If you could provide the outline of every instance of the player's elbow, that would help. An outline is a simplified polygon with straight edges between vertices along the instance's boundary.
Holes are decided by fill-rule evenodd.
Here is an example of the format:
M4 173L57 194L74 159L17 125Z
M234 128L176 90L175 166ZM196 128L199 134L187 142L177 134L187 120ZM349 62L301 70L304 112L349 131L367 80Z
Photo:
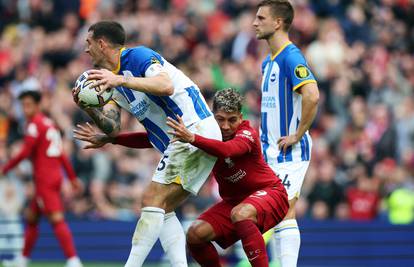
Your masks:
M169 81L165 86L164 90L163 90L165 95L170 96L174 93L174 89L173 85L171 81Z
M161 73L163 74L160 74L159 94L162 95L167 96L171 96L174 92L174 88L173 83L169 76L165 73Z
M311 104L316 106L317 104L318 106L319 100L319 92L318 94L314 94L309 97L309 101Z

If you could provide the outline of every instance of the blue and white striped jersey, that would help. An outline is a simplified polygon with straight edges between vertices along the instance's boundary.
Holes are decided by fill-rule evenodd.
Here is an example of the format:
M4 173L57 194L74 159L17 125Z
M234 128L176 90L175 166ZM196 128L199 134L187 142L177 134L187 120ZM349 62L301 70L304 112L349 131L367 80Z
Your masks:
M285 154L279 150L277 142L281 136L287 136L296 132L298 126L301 119L302 105L301 107L302 96L294 91L306 83L316 83L315 79L299 49L293 44L288 42L273 56L268 55L262 65L262 77L261 125L260 130L263 153L265 158L268 163L276 162L280 163L285 162L289 162L306 161L310 160L310 155L311 137L307 131L299 142L288 148Z
M167 147L172 136L166 132L171 129L166 124L166 117L176 118L176 114L182 117L185 125L188 126L206 118L212 115L210 110L198 87L184 73L168 62L160 55L154 51L144 46L136 47L122 50L119 64L116 73L137 77L149 77L154 76L162 71L167 73L173 82L174 92L172 96L157 96L133 90L123 87L117 87L112 97L115 102L135 116L143 125L148 133L149 139L156 149L163 153Z

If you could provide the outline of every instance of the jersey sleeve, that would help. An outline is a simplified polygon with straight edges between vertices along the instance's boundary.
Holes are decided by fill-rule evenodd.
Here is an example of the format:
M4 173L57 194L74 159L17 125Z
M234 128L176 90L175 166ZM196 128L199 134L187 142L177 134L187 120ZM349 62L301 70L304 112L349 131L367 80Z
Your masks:
M197 147L203 150L209 154L215 156L219 158L236 157L243 155L252 151L254 144L254 140L248 130L240 130L236 132L236 133L234 138L230 140L225 142L207 138L201 136L196 134L194 142L192 144Z
M299 52L295 52L288 55L286 59L286 66L285 64L287 76L289 77L292 84L292 90L294 91L304 85L308 83L316 83L314 76L309 67L303 55Z
M130 65L136 66L133 71L134 76L139 77L149 77L154 76L163 70L164 61L160 54L144 46L133 48L128 58Z
M61 161L66 173L67 173L68 179L72 181L76 179L76 174L72 165L69 159L66 154L62 152L61 157Z
M16 166L21 161L29 156L33 150L37 142L39 135L39 128L35 123L31 122L27 127L22 148L16 156L12 158L9 162L4 165L1 171L3 175L4 174L5 174Z
M131 133L122 133L115 137L113 144L123 145L124 146L132 148L153 148L153 147L148 138L148 134L145 132L135 132Z

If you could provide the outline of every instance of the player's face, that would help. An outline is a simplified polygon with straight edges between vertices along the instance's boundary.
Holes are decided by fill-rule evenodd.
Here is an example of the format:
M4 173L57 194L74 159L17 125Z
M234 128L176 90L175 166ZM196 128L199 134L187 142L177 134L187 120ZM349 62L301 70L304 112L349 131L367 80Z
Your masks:
M239 112L227 112L220 110L216 111L215 112L215 118L218 123L222 133L223 139L225 141L229 140L233 138L236 131L242 121L242 114Z
M30 119L31 118L38 112L38 104L30 97L23 97L25 98L21 99L21 103L23 112L26 118Z
M102 62L104 57L101 46L100 47L99 41L95 40L92 36L93 34L92 32L88 32L88 37L87 35L86 43L85 52L91 57L93 65L96 67L98 67L102 66Z
M275 33L277 24L277 19L276 19L271 15L270 11L270 7L266 6L263 6L258 9L255 20L254 19L253 26L255 29L257 39L262 39L266 40L270 38Z

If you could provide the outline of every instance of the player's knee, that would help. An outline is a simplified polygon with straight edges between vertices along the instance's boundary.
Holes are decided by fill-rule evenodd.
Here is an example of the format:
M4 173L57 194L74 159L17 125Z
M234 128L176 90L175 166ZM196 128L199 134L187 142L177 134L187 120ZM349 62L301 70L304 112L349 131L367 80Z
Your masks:
M252 205L248 204L246 205L239 205L233 208L231 212L231 219L233 223L236 222L246 220L251 220L256 221L256 211L254 207Z
M62 212L53 212L48 215L48 219L51 224L55 224L60 222L64 220L64 216Z
M190 227L187 232L186 239L187 237L187 242L189 245L194 244L200 244L206 242L208 238L208 234L205 233L202 228L200 224L197 224L193 223Z
M144 192L142 199L142 207L156 207L160 208L165 209L166 205L165 197L164 199L162 196L155 194L154 193L152 190L148 190Z

